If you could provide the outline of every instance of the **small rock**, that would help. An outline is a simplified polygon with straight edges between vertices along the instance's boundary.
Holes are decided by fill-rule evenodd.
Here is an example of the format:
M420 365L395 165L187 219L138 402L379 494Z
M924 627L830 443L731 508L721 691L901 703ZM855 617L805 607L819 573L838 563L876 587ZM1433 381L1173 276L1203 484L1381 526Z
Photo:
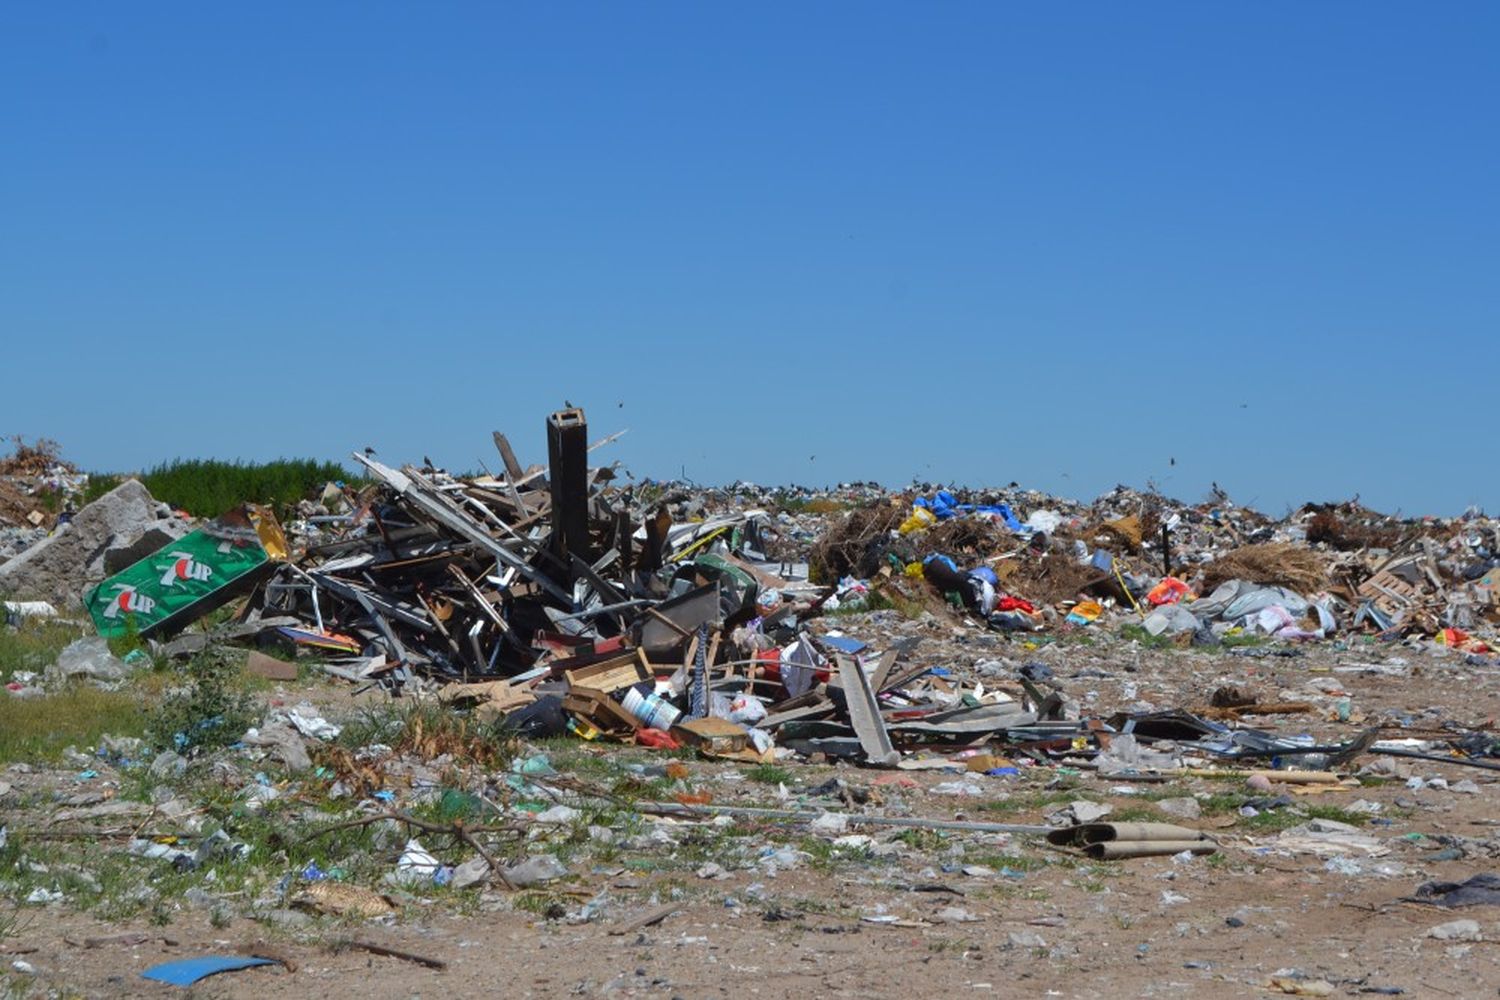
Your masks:
M297 910L279 908L262 912L257 918L263 922L284 929L299 929L307 927L313 923L313 918L307 914Z
M979 918L969 911L963 908L950 906L937 911L932 918L937 923L960 923L977 922Z
M466 888L483 882L489 874L490 870L488 863L481 857L475 857L457 866L454 870L451 881L453 887L459 889Z
M1195 820L1201 818L1201 806L1197 799L1190 797L1162 799L1156 802L1156 806L1169 815L1184 819Z
M539 855L503 869L508 882L517 888L525 888L552 880L567 874L567 869L554 855Z
M182 897L184 902L195 908L204 909L211 908L215 902L214 897L200 887L194 886L186 890Z
M1074 800L1064 808L1047 816L1048 821L1056 825L1062 826L1091 823L1101 819L1113 811L1112 806L1084 800Z
M728 872L720 865L716 863L710 862L697 869L695 874L701 879L710 879L721 880L729 877Z
M1011 947L1016 948L1035 949L1048 947L1045 941L1038 933L1031 931L1024 930L1009 932L1008 937L1008 942Z
M1438 925L1428 929L1426 936L1437 940L1450 941L1477 941L1481 939L1479 924L1475 920L1461 919Z

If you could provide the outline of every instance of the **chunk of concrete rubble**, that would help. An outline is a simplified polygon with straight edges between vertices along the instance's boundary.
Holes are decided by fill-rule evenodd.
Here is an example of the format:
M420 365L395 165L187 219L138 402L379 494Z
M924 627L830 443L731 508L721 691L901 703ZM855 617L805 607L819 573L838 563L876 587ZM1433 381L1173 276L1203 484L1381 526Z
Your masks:
M261 727L249 729L241 739L247 745L266 749L286 766L293 773L305 771L313 766L302 736L289 725L279 722L274 722Z
M1197 799L1189 796L1157 800L1155 804L1161 811L1178 818L1195 820L1201 818L1201 806Z
M1426 936L1433 939L1445 941L1477 941L1481 939L1480 925L1476 921L1469 919L1461 919L1434 926L1428 929Z
M103 638L95 636L75 640L63 649L54 663L48 666L44 672L47 687L57 689L73 681L84 680L106 688L123 682L130 672L130 667L112 653L107 643Z
M939 923L963 923L976 922L980 919L967 909L950 905L939 910L933 915L933 921Z
M1079 799L1073 801L1063 808L1047 816L1048 822L1059 826L1069 826L1096 822L1114 811L1112 806Z
M515 888L525 888L559 878L567 874L567 868L553 855L538 855L504 869L506 880Z
M1047 944L1044 938L1036 932L1028 930L1008 932L1008 945L1013 948L1035 949L1046 948Z
M52 601L58 608L81 609L83 590L188 532L188 524L174 516L169 506L156 501L139 481L129 479L80 510L70 523L0 566L0 591L12 597Z

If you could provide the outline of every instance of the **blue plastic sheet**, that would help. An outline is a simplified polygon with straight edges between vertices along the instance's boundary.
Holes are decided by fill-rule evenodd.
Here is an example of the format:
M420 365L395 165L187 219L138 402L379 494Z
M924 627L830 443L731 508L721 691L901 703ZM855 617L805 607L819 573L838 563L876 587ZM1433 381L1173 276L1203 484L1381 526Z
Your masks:
M159 964L140 973L143 978L179 986L189 986L209 976L225 972L234 971L265 965L279 964L269 959L237 956L200 956L200 957Z
M950 519L963 514L974 512L997 517L1013 532L1023 532L1032 530L1021 523L1007 504L983 505L959 504L954 496L948 491L939 491L931 499L919 497L913 501L913 506L929 509L940 521Z

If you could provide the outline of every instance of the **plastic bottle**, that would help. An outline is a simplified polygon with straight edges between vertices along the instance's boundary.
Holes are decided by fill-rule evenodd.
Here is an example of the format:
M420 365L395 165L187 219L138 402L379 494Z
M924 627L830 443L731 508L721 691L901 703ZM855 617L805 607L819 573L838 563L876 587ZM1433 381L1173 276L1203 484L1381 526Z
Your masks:
M680 711L665 700L655 694L643 695L635 688L630 688L625 694L622 704L624 708L648 727L665 731L670 730L680 717Z

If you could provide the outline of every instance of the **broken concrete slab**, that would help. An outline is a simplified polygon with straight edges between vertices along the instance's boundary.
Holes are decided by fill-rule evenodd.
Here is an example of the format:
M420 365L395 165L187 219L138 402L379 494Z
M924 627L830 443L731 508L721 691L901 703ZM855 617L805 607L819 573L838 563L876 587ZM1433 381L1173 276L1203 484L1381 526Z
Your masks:
M188 533L188 525L174 516L167 505L157 502L138 480L128 480L85 507L70 521L48 537L0 566L0 591L15 597L47 600L72 610L81 607L81 592L104 579L119 560L129 563L138 547L149 545L148 552Z

